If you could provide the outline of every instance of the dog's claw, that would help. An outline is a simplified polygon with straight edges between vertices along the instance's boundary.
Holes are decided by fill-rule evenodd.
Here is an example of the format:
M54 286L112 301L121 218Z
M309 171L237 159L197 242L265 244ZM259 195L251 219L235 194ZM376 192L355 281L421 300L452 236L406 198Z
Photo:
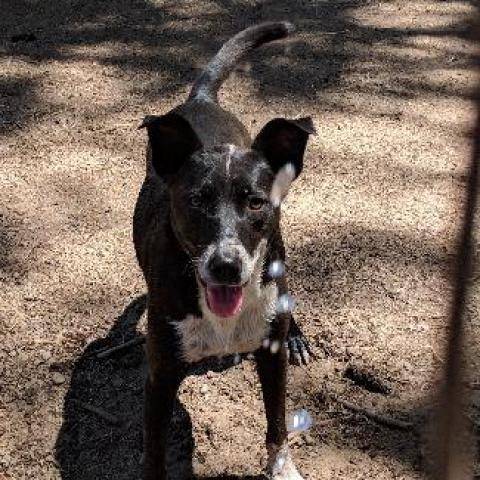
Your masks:
M298 335L291 336L287 339L286 344L288 358L290 363L294 365L307 365L311 360L312 354L310 346L308 342L302 334Z

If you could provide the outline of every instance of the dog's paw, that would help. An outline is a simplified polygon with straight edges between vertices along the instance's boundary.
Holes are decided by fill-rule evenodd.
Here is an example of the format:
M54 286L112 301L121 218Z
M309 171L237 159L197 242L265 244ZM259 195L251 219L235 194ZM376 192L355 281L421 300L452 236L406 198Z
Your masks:
M288 447L284 446L276 452L270 460L269 474L268 478L271 480L304 480L302 476L301 476L292 460L288 450Z
M290 364L295 365L305 365L309 364L313 356L308 340L305 338L301 332L297 334L293 335L289 335L286 342L287 352L288 357Z
M283 469L279 472L275 474L270 478L273 480L304 480L298 471L291 459L288 459Z

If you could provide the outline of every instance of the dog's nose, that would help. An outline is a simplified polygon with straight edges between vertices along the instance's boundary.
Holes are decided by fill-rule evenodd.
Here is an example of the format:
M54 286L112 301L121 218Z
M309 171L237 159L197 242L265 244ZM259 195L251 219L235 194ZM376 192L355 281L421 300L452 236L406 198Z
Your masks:
M217 284L238 285L241 280L241 271L242 267L240 259L238 255L228 252L218 252L213 254L208 263L208 268L211 277Z

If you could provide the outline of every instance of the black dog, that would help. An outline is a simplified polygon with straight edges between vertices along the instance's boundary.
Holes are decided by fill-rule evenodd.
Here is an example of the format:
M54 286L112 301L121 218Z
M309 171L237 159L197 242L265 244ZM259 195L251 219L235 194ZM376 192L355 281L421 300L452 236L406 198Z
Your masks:
M240 59L250 50L270 41L285 37L294 29L290 23L264 23L242 31L225 44L196 81L186 102L164 115L146 117L142 126L148 129L147 174L137 202L134 218L134 239L137 257L148 286L148 324L147 347L149 374L146 386L145 429L145 479L165 479L165 444L174 401L179 385L188 373L190 365L207 357L250 352L254 352L263 393L267 420L268 475L275 480L302 480L289 455L286 442L285 401L287 358L308 361L308 346L291 315L283 264L285 253L279 224L281 203L291 183L302 171L304 153L309 135L314 129L310 118L292 120L277 118L267 123L253 142L245 128L232 114L222 109L217 102L218 89Z

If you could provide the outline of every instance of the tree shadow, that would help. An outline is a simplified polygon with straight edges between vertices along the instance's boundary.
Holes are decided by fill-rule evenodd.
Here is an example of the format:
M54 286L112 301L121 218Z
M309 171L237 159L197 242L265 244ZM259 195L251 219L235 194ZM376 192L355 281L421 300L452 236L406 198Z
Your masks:
M310 97L327 86L332 86L342 71L344 62L349 56L343 48L345 31L353 27L347 13L353 7L313 1L249 2L215 1L217 8L196 13L195 22L172 2L166 2L161 6L142 0L130 4L120 0L105 2L44 2L35 5L22 0L18 2L8 1L0 25L6 33L2 57L26 58L36 62L51 61L88 60L118 67L120 71L144 74L155 74L154 82L132 87L135 91L141 92L148 98L157 98L172 93L192 81L196 73L198 57L208 60L226 39L242 28L261 21L287 18L297 24L298 30L310 36L315 36L315 41L303 42L294 39L287 54L283 45L274 46L269 53L260 53L254 56L252 75L261 96L271 97L289 95ZM34 32L36 41L11 43L12 35L20 32ZM85 46L97 48L97 52L90 56L81 49ZM354 8L361 6L366 1L355 2ZM279 64L275 57L287 57ZM217 32L215 36L210 35L211 29ZM322 35L326 31L337 35Z
M418 472L425 473L431 470L429 447L431 431L435 424L437 385L440 367L429 367L431 378L427 378L418 393L406 391L399 395L394 393L390 396L370 393L342 377L342 370L351 362L369 362L386 376L401 391L405 389L399 385L409 383L408 373L402 371L402 367L390 369L396 358L395 347L385 346L381 331L373 332L364 359L356 350L350 351L357 341L363 341L369 326L361 323L360 311L364 309L367 316L372 314L372 305L381 301L394 306L400 326L404 321L404 304L425 293L419 292L432 277L443 277L453 263L453 252L445 247L439 238L379 229L370 229L360 225L346 224L325 232L309 232L314 239L291 248L289 269L299 304L307 304L306 311L310 311L312 302L319 302L313 307L313 311L323 311L325 317L333 316L345 306L356 305L351 319L341 318L334 321L333 336L327 338L327 351L323 352L326 361L337 360L336 377L324 380L321 389L310 385L311 378L307 376L304 387L308 395L304 405L310 412L317 412L326 428L313 426L311 433L316 445L334 445L341 449L366 454L370 457L383 457L398 461ZM427 319L429 314L428 304L432 302L438 315L440 305L448 306L448 292L442 291L411 304L425 306ZM468 410L472 424L474 448L477 452L480 439L480 404ZM328 328L323 319L308 318L305 327L320 338ZM432 360L417 357L415 369L424 369ZM381 348L389 351L393 361L385 365L386 354L377 352ZM424 313L417 306L413 312L414 319L420 319ZM357 412L342 404L342 399L359 407ZM395 424L396 419L409 423L408 429ZM295 403L300 403L303 394L293 392ZM390 271L399 277L394 285L387 280L393 276ZM382 419L393 419L392 426L382 425ZM424 337L417 336L409 341L424 342ZM405 351L399 351L398 358L406 358ZM416 272L416 283L411 282L414 277L410 272ZM402 286L402 274L404 270L410 273L405 275ZM439 328L446 328L446 324L439 321ZM368 414L373 412L378 418L369 418ZM357 321L353 326L348 322ZM398 332L388 332L393 336Z
M0 212L0 281L4 284L21 282L27 275L30 267L29 254L25 254L24 250L25 244L29 244L22 220L22 219L12 215L7 215ZM35 250L35 246L30 245L30 254Z
M36 92L37 83L36 79L25 75L13 75L0 78L0 93L2 100L0 104L0 135L17 128L22 128L23 124L31 120L32 115L31 106L39 101ZM5 153L1 151L8 148L5 146L0 146L0 153Z
M292 245L289 259L291 276L294 283L301 291L299 301L308 300L308 296L313 292L328 305L333 308L338 308L344 302L349 300L373 299L389 293L386 285L376 290L373 287L392 271L414 271L424 277L442 272L449 268L452 259L449 251L434 239L426 237L409 235L401 231L379 230L359 225L351 225L345 224L323 232L312 232L312 239L300 245ZM403 291L400 284L396 297L399 301L402 291L407 294L410 286L405 283ZM366 272L371 275L367 283Z
M115 68L117 80L140 103L152 103L184 91L196 76L198 71L227 39L246 26L269 20L291 20L300 34L285 42L270 45L249 57L250 71L237 73L251 80L256 96L268 103L282 99L300 101L303 107L340 89L353 95L368 92L377 95L402 99L431 94L451 96L465 94L450 86L434 85L418 77L432 69L432 59L413 63L393 49L384 61L395 62L397 71L408 72L397 79L394 88L383 88L382 81L362 83L361 87L345 83L343 78L347 72L360 75L365 67L370 77L372 56L381 62L381 54L371 50L376 45L404 47L416 36L450 37L467 40L471 37L470 20L463 18L449 26L434 28L384 28L360 24L355 17L355 11L370 4L369 0L338 2L318 0L277 0L250 1L216 0L199 6L193 12L170 0L160 4L145 0L93 2L71 0L59 3L50 1L32 3L26 0L6 0L0 21L1 40L0 57L19 59L34 65L51 62L90 62ZM28 103L33 110L43 102L34 95L34 84L25 84L23 94L25 111ZM12 42L13 35L34 33L35 41ZM441 52L433 57L437 65L446 65L445 56ZM469 61L470 56L459 49L454 54ZM332 102L331 107L341 110L345 105ZM13 118L9 122L20 123Z
M382 457L397 461L417 472L425 472L432 466L427 464L424 454L425 441L427 437L427 422L432 413L432 408L426 404L426 399L413 403L402 403L392 402L394 406L388 406L388 396L382 406L369 407L370 401L378 401L379 394L370 394L368 400L363 391L357 387L347 386L345 392L339 396L340 400L325 400L322 394L316 395L311 399L312 404L328 413L326 417L332 420L331 426L333 427L331 431L319 431L315 429L313 433L314 438L318 438L318 444L325 443L337 444L341 449L350 449L366 453L371 457ZM342 398L357 407L360 411L353 411L341 404ZM374 415L373 419L368 415Z
M140 463L142 451L142 397L144 373L144 355L142 346L131 347L125 354L110 357L102 361L96 357L96 352L123 342L140 337L135 328L146 306L146 297L142 296L133 300L118 318L107 336L90 343L76 362L72 373L70 385L64 401L63 423L57 438L55 453L63 479L140 478ZM83 404L99 407L115 416L116 421L109 421L94 414L82 407ZM114 467L120 460L122 464L122 469Z

